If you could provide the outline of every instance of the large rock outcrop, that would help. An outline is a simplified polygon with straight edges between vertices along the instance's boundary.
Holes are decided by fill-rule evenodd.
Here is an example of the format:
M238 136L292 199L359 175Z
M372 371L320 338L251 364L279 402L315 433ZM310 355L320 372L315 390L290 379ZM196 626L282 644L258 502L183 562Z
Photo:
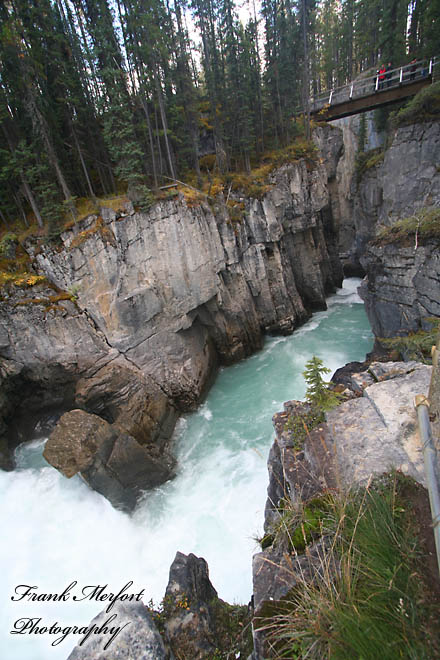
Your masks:
M222 198L190 206L181 195L155 204L148 213L137 213L129 203L123 213L102 208L99 216L91 216L61 235L61 246L27 246L41 275L46 276L51 288L41 284L21 292L6 293L0 302L0 364L3 394L0 433L9 433L9 445L29 436L29 427L44 410L54 409L64 411L79 408L118 425L139 443L164 451L178 412L193 408L202 397L219 362L228 363L243 358L262 346L264 332L290 333L316 310L326 308L325 296L341 283L342 273L338 258L338 228L328 184L335 178L342 143L339 130L319 128L317 139L322 146L322 158L314 162L304 160L283 166L269 176L270 190L260 199L234 199L244 211L239 221ZM3 446L4 466L9 461Z
M347 272L368 274L361 291L374 335L379 338L405 334L421 329L425 317L440 316L440 272L438 258L439 240L432 237L428 240L412 235L406 240L378 242L375 238L379 229L389 227L398 220L410 217L422 209L440 207L440 174L438 166L440 150L440 121L416 123L394 129L388 137L388 146L365 153L363 162L356 163L355 135L359 132L358 122L351 121L343 124L345 155L339 162L337 176L339 204L341 211L342 260Z
M354 119L338 122L344 133L344 156L339 162L337 176L341 213L341 251L345 253L344 259L354 266L366 270L368 266L362 260L368 243L374 237L379 226L388 226L398 219L410 216L423 207L440 205L440 174L438 168L440 148L440 122L417 123L394 129L388 140L388 144L380 155L380 142L376 141L365 145L365 150L376 149L376 153L371 151L360 171L356 168L357 137L359 130L359 121ZM372 133L370 128L367 135Z
M60 289L75 291L79 308L86 311L108 343L155 381L180 408L189 408L200 399L218 355L223 362L231 362L246 356L261 346L263 331L290 332L307 318L311 310L325 308L325 295L340 281L341 274L330 237L338 233L332 222L325 166L321 163L309 171L305 162L280 168L272 177L273 189L261 200L247 200L242 221L232 222L225 205L220 203L213 209L206 203L190 208L180 199L157 203L148 215L129 211L125 217L107 210L101 218L91 217L82 225L80 232L73 230L62 235L64 251L46 249L35 257L40 268Z

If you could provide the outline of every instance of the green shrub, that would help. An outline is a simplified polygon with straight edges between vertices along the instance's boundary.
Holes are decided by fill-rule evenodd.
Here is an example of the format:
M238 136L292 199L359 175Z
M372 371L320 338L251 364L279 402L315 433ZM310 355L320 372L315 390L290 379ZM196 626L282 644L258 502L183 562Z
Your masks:
M379 342L391 350L397 350L404 360L414 360L430 364L431 362L431 347L436 344L438 333L440 329L440 319L434 317L430 317L423 320L430 322L432 326L430 330L422 330L410 333L406 336L379 339Z
M9 256L11 251L17 243L18 239L16 234L11 232L7 232L7 233L3 235L0 241L0 256Z
M402 126L414 123L440 119L440 81L423 89L408 102L405 107L401 108L393 118L392 122L394 127Z
M383 148L379 146L379 148L372 149L367 151L358 152L356 156L355 167L356 181L358 185L366 171L367 171L377 166L378 164L383 162L385 152Z

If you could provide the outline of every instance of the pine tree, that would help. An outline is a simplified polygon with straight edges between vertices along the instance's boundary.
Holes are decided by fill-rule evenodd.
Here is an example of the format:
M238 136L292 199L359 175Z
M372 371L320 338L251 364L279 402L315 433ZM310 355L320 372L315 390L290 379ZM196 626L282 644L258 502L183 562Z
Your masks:
M334 407L339 403L339 398L336 393L328 389L329 383L323 380L323 374L330 373L331 370L324 366L323 361L319 358L314 356L306 363L303 375L307 384L306 399L310 404L317 407L323 411L327 411Z

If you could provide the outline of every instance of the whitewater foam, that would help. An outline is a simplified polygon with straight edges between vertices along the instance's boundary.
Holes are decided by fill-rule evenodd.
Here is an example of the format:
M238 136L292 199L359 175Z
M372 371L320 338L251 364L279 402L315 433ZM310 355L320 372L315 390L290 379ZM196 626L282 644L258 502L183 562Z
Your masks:
M174 438L179 464L178 474L174 480L147 494L131 516L116 510L99 494L90 490L78 475L68 480L46 463L42 457L43 440L38 440L20 447L17 453L18 469L10 473L0 471L0 492L2 503L0 522L4 535L0 550L1 565L0 640L3 656L9 660L64 660L70 652L67 641L53 649L47 636L32 640L7 634L15 620L24 616L40 616L49 622L56 619L64 625L85 625L102 609L95 603L11 603L10 598L17 584L36 584L44 592L58 591L75 579L80 585L107 584L113 592L132 579L135 591L144 588L148 598L160 603L168 580L168 570L177 550L202 556L208 561L211 579L221 598L229 601L246 603L251 595L251 555L257 549L253 537L262 531L267 482L267 455L273 436L271 418L287 399L304 397L305 385L301 374L307 359L318 354L332 370L351 360L362 359L372 343L363 307L355 301L347 304L357 284L344 282L344 293L332 296L328 310L315 315L301 330L288 337L268 338L263 351L249 359L221 371L206 401L198 411L179 420Z

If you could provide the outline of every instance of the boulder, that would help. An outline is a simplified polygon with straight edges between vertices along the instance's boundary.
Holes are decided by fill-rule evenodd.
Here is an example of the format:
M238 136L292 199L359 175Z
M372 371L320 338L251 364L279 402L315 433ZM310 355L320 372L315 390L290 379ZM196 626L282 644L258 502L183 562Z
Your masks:
M416 414L413 401L416 394L428 394L432 367L421 364L411 365L406 374L398 362L393 376L393 363L388 363L388 379L368 386L363 390L363 396L342 404L327 414L327 423L333 438L339 475L343 483L350 485L354 483L365 483L372 474L380 474L394 468L400 470L425 486L422 445L418 434ZM376 373L383 372L383 364L376 368Z
M172 459L163 455L160 460L115 424L110 424L96 415L87 413L81 410L73 410L62 415L45 446L44 456L48 462L69 478L79 472L89 485L107 498L114 506L128 510L133 509L142 491L159 485L173 476L172 469Z
M112 633L102 634L92 633L82 645L78 644L68 656L68 660L168 660L169 656L166 652L162 638L152 620L148 610L142 603L123 603L117 600L110 613L103 611L89 623L89 627L96 626L94 630L98 629L105 624L112 615L117 615L106 627L121 627L120 631L111 642L108 647L104 648L112 637Z

